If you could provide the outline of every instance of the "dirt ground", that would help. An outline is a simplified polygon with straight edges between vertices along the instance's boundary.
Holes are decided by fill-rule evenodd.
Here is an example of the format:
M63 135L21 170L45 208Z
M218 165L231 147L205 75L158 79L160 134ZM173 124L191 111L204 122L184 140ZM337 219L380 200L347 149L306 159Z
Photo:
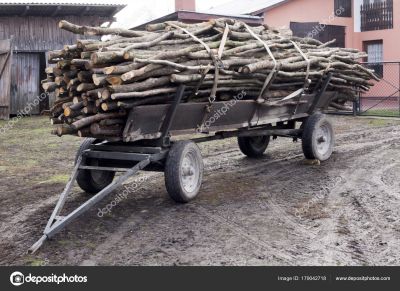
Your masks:
M43 229L73 166L73 158L81 140L73 137L59 138L49 135L48 119L41 117L23 119L0 137L0 265L262 265L400 265L400 121L346 117L331 117L337 136L335 151L331 159L317 166L305 163L301 150L301 143L294 143L288 139L277 139L271 143L264 158L256 160L246 158L239 150L235 139L201 144L206 170L201 193L195 201L185 205L177 205L167 196L162 173L144 173L130 180L128 185L120 188L49 241L33 256L25 252L41 235ZM67 205L71 210L87 198L77 187ZM122 192L128 197L120 199L110 211L99 218L99 210L112 204ZM0 128L7 123L1 121Z

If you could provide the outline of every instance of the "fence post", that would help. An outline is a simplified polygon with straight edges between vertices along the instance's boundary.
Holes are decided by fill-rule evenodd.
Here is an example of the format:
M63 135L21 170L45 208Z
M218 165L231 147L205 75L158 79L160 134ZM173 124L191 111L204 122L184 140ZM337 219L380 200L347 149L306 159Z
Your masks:
M353 116L357 116L357 102L359 101L354 101L353 104Z

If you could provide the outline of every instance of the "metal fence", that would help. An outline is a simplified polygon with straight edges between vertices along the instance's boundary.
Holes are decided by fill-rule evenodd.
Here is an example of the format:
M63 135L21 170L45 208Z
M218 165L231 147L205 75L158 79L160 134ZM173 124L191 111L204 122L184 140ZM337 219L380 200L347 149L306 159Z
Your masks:
M356 105L356 113L359 115L382 116L393 117L400 117L400 62L384 62L380 63L369 63L364 65L374 70L381 79L379 82L375 82L375 86L372 87L370 91L364 94L361 94L359 100Z

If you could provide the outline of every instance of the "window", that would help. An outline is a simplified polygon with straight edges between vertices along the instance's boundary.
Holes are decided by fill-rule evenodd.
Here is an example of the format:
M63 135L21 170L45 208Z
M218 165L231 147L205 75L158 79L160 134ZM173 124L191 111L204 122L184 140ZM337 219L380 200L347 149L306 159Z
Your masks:
M360 18L361 16L361 31L383 30L388 29L393 29L393 0L364 0L363 5L361 5Z
M381 77L383 77L383 41L381 40L377 40L375 41L370 41L364 42L364 49L367 53L368 55L367 59L368 65L371 69L374 69L377 75Z
M386 0L363 0L363 4L366 5L380 2L384 2Z
M334 10L335 16L340 17L352 17L352 0L334 0Z

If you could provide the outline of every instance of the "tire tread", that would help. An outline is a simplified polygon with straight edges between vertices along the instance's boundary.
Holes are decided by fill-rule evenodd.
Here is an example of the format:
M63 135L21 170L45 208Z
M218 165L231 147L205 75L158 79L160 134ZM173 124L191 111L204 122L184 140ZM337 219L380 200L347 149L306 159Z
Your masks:
M109 173L106 177L101 184L95 183L91 176L90 170L78 170L77 178L76 179L77 183L82 190L89 194L95 194L99 192L111 183L115 175L115 172L107 172ZM85 138L81 144L77 152L75 159L75 164L77 163L78 157L97 140L93 138Z
M302 137L302 147L303 153L306 159L314 160L315 159L321 159L321 157L318 157L316 152L314 152L313 137L314 132L317 126L322 122L326 122L331 126L330 122L327 120L326 115L319 113L318 113L311 115L305 122Z
M165 179L165 184L167 191L169 195L175 202L182 203L186 203L193 199L196 195L190 199L186 196L181 184L179 173L180 173L180 167L182 155L186 147L191 146L195 146L200 154L200 152L196 144L191 141L178 141L173 145L168 154L168 158L167 158L164 171ZM202 164L202 160L200 159L201 164L200 183L201 183L203 167Z
M265 145L262 150L257 150L259 149L254 148L251 142L252 139L249 137L237 137L239 148L243 154L251 158L258 158L262 157L269 144L270 140L270 136L265 136L266 140L265 141Z

